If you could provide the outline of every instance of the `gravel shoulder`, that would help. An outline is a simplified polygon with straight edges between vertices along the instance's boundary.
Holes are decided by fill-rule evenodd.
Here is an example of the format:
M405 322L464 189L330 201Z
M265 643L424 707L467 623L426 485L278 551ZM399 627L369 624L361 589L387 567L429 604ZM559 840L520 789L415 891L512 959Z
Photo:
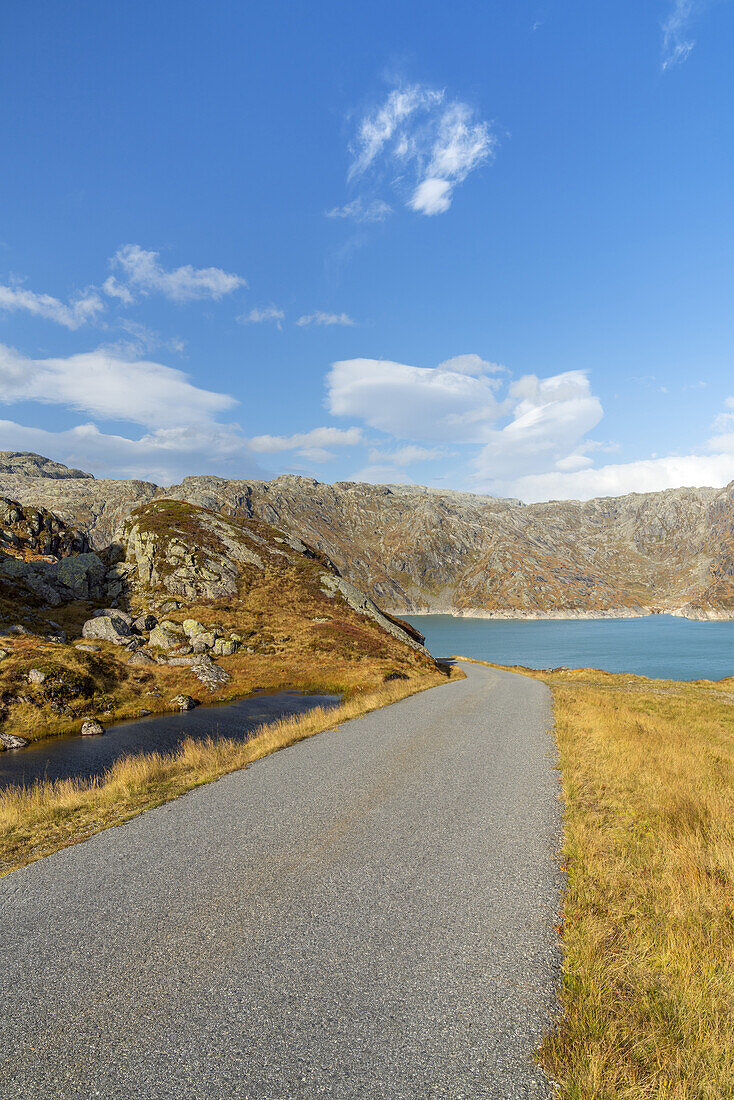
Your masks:
M552 1091L532 1056L552 1020L561 962L556 924L562 883L558 860L561 823L549 690L536 680L465 663L467 679L428 691L308 740L0 880L2 927L0 1094L4 1099L100 1097L141 1100L336 1098L481 1098L551 1097Z

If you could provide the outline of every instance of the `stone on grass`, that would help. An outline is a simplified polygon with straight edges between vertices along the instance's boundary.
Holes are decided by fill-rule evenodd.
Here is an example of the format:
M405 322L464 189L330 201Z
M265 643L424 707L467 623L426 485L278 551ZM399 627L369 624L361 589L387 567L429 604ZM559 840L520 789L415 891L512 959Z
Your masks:
M197 620L190 618L186 618L182 624L184 632L187 636L192 637L203 632L207 629L202 623Z
M127 662L128 666L139 667L152 665L156 663L154 659L148 654L140 650L133 653Z
M34 668L29 670L27 677L28 682L34 684L43 684L47 678L45 672L38 668Z
M174 649L181 645L181 635L170 630L162 624L158 624L151 632L149 638L149 644L158 648L166 650Z
M101 723L96 719L86 719L81 726L81 736L94 736L104 734L105 730Z
M84 623L82 634L84 638L92 638L110 642L115 645L126 645L131 635L130 624L117 613L113 612L109 614L93 618Z
M181 694L172 698L171 703L181 711L187 711L193 709L200 704L190 696L185 694Z
M213 648L217 641L217 636L215 632L211 631L204 631L197 634L192 637L192 645L195 652L203 653Z
M133 619L129 613L117 608L105 608L96 610L93 614L92 618L107 617L116 617L124 620L128 625L132 625Z
M207 687L210 691L214 691L221 685L230 681L231 677L227 671L219 666L207 655L200 655L191 667L194 673Z
M3 660L9 656L9 651L1 649L0 650L0 661Z
M239 643L233 639L226 640L228 639L218 638L215 643L212 651L215 656L230 656L234 654L239 647Z
M133 628L141 632L147 632L154 629L157 625L158 621L154 614L148 612L144 612L135 619L132 624Z
M75 648L82 651L93 653L100 652L100 647L96 645L90 644L79 643L75 644Z

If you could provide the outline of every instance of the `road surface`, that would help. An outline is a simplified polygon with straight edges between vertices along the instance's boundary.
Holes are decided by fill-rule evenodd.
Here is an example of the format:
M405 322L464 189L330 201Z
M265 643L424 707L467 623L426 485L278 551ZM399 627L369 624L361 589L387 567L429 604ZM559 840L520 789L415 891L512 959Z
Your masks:
M321 1096L349 1100L550 1097L552 1092L532 1055L553 1017L560 964L558 940L560 811L547 687L527 678L465 663L467 679L431 690L310 739L0 880L3 962L0 971L0 1095L3 1100L92 1097L127 1100L280 1100Z

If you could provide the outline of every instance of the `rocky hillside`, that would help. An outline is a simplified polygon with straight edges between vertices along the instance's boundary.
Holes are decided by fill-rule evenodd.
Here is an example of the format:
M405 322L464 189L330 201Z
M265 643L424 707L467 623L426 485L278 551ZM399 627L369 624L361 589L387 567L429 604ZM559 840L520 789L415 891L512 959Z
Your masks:
M161 488L147 482L5 472L0 467L0 492L11 498L48 508L86 531L97 548L119 536L133 508L163 496L193 503L225 516L262 520L301 537L335 563L341 573L382 606L399 611L451 610L461 613L521 616L635 614L663 611L700 618L734 617L734 483L724 489L681 489L580 502L565 501L525 506L516 501L410 486L376 486L352 483L322 484L307 478L283 476L267 482L192 476L177 486Z
M419 680L437 668L414 628L383 614L371 600L340 575L329 559L301 540L258 519L224 516L180 500L157 498L132 510L115 545L97 553L55 516L12 501L0 502L0 537L26 524L29 539L38 539L38 526L58 538L57 557L0 553L0 747L71 730L101 733L105 724L127 717L243 695L256 690L297 688L347 694L376 688L389 679Z

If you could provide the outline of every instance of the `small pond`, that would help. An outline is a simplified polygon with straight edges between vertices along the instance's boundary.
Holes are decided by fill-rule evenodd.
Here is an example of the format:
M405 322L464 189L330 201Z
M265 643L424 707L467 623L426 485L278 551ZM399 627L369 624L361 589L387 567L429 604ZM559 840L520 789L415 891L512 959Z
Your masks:
M54 738L32 743L24 748L0 753L0 789L10 786L31 786L36 780L86 779L102 775L120 757L138 753L156 751L166 754L173 753L187 736L199 740L216 737L245 741L259 725L285 717L304 714L318 706L333 707L339 704L340 696L308 694L296 691L283 691L278 693L251 696L232 703L200 707L190 711L158 715L127 721L108 727L104 735L92 737L71 736Z

